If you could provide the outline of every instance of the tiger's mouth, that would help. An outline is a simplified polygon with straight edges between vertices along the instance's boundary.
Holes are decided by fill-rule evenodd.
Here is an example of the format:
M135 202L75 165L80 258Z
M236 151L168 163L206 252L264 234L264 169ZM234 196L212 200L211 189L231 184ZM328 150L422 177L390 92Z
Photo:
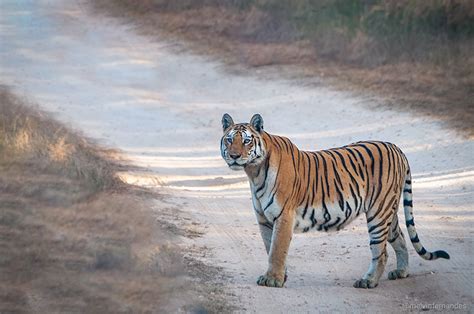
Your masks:
M228 166L233 170L239 170L244 169L245 165L246 164L242 165L240 164L235 161L231 163L228 163Z
M263 156L259 155L252 159L242 159L234 160L225 158L226 161L229 167L233 170L241 170L245 168L246 166L251 165L253 166L258 165L263 161Z

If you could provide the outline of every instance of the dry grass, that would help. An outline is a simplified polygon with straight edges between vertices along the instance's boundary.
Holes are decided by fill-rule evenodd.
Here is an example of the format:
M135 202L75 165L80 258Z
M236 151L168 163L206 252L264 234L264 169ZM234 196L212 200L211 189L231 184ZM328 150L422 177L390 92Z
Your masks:
M389 100L387 105L439 117L468 136L474 135L474 42L474 6L472 1L459 0L449 1L394 1L390 0L364 1L329 0L319 1L297 0L253 0L219 1L213 0L177 1L163 0L119 1L99 0L93 2L93 10L124 18L136 24L139 31L151 35L179 37L191 43L193 48L204 55L214 54L228 63L254 67L273 65L299 65L306 76L322 75L327 78L333 78L345 88L367 91L377 94Z
M0 87L0 154L3 159L13 158L17 161L22 160L33 160L37 165L42 166L56 167L64 175L70 178L85 181L94 189L102 189L111 188L119 184L119 180L114 175L117 165L103 157L111 156L114 152L102 149L88 141L81 136L67 129L60 123L50 118L39 110L33 110L31 105L25 105L23 100L19 100L4 87Z
M227 309L217 293L210 300L217 300L217 306L198 298L197 294L208 294L207 285L199 286L186 274L195 272L184 264L185 260L177 246L174 234L167 229L160 228L153 218L159 213L151 212L152 199L149 192L133 189L117 181L114 174L117 167L104 151L41 112L32 108L3 88L0 93L0 313L21 312L58 313L70 312L93 313L146 312L159 312Z

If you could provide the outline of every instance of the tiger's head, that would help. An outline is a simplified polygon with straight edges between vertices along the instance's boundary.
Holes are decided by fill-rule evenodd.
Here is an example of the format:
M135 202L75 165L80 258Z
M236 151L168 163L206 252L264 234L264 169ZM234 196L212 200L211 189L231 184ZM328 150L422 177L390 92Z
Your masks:
M227 113L223 115L222 124L224 134L221 140L221 155L231 169L236 170L241 170L250 165L258 166L265 159L266 153L262 137L263 133L263 118L258 114L256 114L251 118L250 123L241 123L235 124L231 116Z

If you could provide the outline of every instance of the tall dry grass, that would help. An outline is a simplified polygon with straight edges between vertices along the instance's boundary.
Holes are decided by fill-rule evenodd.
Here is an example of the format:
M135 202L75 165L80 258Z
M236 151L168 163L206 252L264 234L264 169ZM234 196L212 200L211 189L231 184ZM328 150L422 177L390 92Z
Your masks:
M14 160L34 160L37 165L54 167L63 174L71 178L83 180L91 187L98 190L112 187L118 185L120 181L115 177L116 165L110 158L103 158L107 155L111 157L112 151L99 148L89 140L67 128L38 109L34 109L31 105L25 104L26 100L19 99L4 87L0 87L0 153L5 161L8 157Z
M198 295L207 295L209 287L205 283L199 286L189 279L186 274L193 271L192 267L188 269L181 250L177 244L174 229L162 227L159 222L162 213L155 202L156 195L118 183L115 177L116 164L105 151L13 94L3 87L0 91L0 313L143 313L208 311L227 308L216 292L209 300L217 300L217 305L205 299L198 299Z

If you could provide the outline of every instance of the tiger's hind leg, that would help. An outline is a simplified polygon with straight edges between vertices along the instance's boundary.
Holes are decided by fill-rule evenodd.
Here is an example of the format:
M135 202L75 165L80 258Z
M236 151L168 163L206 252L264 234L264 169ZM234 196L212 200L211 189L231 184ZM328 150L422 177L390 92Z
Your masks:
M365 275L354 283L354 288L375 288L378 284L379 279L383 273L386 265L387 259L386 245L387 239L385 239L381 242L376 244L371 243L377 240L371 240L370 248L372 255L372 259L368 270Z
M393 280L408 277L408 251L406 245L405 239L398 222L398 216L395 214L391 225L388 240L394 250L396 255L397 265L396 269L388 273L388 279Z
M372 258L369 268L365 275L354 283L354 288L375 288L378 284L380 278L384 271L388 257L386 248L392 217L381 217L378 219L376 218L371 220L368 224L370 241L370 247ZM367 214L368 221L370 220L368 212Z

